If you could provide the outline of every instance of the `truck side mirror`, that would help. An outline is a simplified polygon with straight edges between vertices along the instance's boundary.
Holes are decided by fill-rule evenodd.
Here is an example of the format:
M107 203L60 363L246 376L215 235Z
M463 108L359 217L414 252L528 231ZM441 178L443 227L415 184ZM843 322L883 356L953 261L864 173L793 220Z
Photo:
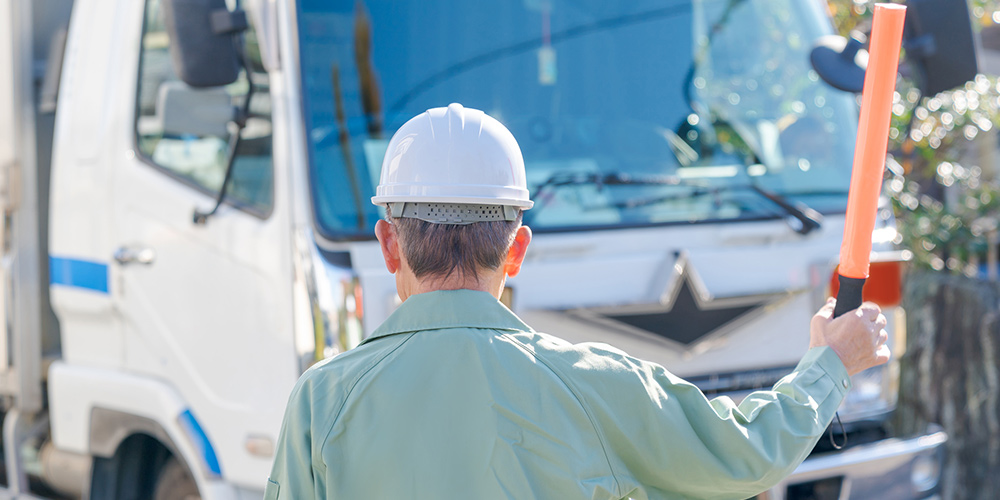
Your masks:
M978 72L978 67L971 20L966 2L962 0L908 0L903 45L906 51L906 59L916 70L917 83L923 95L930 96L953 88L973 79ZM841 90L858 93L862 91L864 75L867 63L867 52L863 50L866 40L862 34L852 34L851 40L835 35L819 38L810 55L810 59L814 69L824 81Z
M239 44L236 36L248 27L245 11L228 11L224 0L164 0L162 4L165 24L170 40L170 51L173 67L179 78L190 86L197 88L223 86L236 82L242 65Z
M850 39L837 35L829 35L817 39L810 54L810 61L817 74L826 82L835 88L848 92L859 93L863 90L864 78L868 60L868 53L864 48L867 38L863 34L853 31Z
M963 84L974 78L978 72L978 68L970 14L965 0L908 0L904 38L904 47L907 53L907 59L919 69L918 82L923 95L931 96Z

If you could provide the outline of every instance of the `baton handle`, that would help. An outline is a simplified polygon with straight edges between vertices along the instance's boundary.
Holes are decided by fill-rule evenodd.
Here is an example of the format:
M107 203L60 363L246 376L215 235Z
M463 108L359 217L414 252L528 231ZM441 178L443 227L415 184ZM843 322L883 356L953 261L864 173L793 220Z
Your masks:
M833 315L834 318L838 317L847 312L856 309L863 304L862 293L866 278L855 278L838 275L839 286L836 303Z

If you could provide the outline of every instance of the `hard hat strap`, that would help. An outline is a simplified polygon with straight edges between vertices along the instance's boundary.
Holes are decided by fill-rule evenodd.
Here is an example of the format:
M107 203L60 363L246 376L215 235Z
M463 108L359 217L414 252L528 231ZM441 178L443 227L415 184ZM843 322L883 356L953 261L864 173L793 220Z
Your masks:
M393 202L388 204L393 217L399 217L414 218L432 223L464 225L477 222L500 221L516 221L519 211L517 207L505 205L414 202Z

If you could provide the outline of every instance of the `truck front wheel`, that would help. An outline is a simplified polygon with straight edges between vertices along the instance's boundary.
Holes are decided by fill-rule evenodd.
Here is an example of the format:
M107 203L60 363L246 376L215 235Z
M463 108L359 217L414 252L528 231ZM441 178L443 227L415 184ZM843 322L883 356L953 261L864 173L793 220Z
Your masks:
M160 470L156 483L153 500L200 500L201 498L194 480L182 463L171 457L163 466Z

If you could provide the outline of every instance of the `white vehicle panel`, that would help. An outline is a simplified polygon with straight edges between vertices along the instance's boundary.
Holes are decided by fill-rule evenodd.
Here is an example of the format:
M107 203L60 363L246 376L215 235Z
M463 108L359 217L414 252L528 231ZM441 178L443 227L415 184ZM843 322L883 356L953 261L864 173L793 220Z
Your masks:
M181 395L164 382L147 377L131 376L120 371L80 367L57 362L50 368L50 386L52 437L54 444L60 449L89 455L90 445L91 410L96 407L112 410L153 420L165 431L192 471L204 500L226 500L238 498L236 489L224 481L207 479L202 469L204 459L179 424L178 416L188 408Z

